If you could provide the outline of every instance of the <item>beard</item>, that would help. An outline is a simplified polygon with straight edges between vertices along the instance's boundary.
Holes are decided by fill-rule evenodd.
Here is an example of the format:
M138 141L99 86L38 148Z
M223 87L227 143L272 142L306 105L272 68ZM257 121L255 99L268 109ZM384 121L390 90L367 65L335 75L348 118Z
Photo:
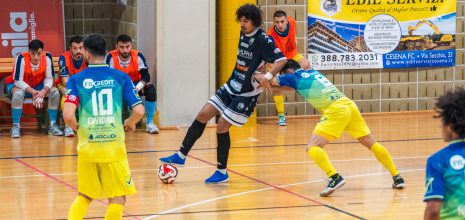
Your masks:
M121 53L120 56L125 59L129 58L130 54L131 53Z

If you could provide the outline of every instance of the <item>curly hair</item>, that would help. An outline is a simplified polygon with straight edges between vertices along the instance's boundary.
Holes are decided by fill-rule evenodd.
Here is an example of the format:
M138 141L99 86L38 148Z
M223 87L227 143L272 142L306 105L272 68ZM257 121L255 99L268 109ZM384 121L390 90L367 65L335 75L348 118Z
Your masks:
M439 114L434 118L440 118L443 124L450 126L452 131L457 134L461 138L465 138L465 90L461 88L457 88L455 92L449 91L444 94L437 99L436 108L436 112Z
M262 23L262 18L260 9L256 6L251 4L245 4L237 9L236 14L236 20L238 21L241 19L240 18L244 17L252 21L253 25L256 27L260 27Z

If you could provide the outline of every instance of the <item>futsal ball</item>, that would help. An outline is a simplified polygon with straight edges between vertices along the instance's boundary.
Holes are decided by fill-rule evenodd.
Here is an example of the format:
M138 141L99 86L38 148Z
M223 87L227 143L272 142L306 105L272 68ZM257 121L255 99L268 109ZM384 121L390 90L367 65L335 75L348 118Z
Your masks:
M163 164L159 167L158 172L158 176L161 181L166 184L171 184L175 181L178 174L178 171L176 167L172 165L168 164Z

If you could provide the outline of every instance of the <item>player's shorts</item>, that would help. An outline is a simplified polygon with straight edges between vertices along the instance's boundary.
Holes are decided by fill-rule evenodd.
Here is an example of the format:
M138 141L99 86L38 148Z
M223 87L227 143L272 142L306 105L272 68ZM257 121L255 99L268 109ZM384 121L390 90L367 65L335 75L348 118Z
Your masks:
M7 93L9 97L12 97L12 90L14 86L14 83L10 83L6 85L5 90L6 88L6 93ZM44 88L44 84L43 83L38 85L37 86L33 88L38 91L42 90ZM25 92L25 98L32 98L32 94L31 94L27 92Z
M344 97L337 100L333 103L326 109L321 113L323 114L319 122L314 129L313 133L324 137L330 141L339 138L344 131L348 132L352 137L357 138L363 137L368 135L371 133L357 106L353 101L346 97Z
M297 62L301 59L305 57L302 56L304 55L298 54L291 59Z
M208 102L214 106L218 111L222 113L222 117L227 121L233 125L240 127L245 124L250 116L253 112L257 102L258 95L248 97L244 96L239 96L231 94L222 86L222 87L218 89L214 95L210 98Z
M112 198L120 196L131 195L137 193L131 175L127 159L119 161L102 163L78 161L78 191L93 199L98 199L102 197L102 191L105 198Z

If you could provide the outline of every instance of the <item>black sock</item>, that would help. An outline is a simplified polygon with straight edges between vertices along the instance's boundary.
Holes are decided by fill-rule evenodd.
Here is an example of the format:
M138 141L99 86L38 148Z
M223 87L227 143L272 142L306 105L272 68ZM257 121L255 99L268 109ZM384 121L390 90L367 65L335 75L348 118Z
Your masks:
M229 132L225 132L227 133L220 133L222 134L217 133L217 140L218 144L217 151L217 168L220 169L226 169L227 165L229 152L231 144Z
M198 138L200 138L204 131L207 123L203 123L197 120L195 120L189 128L180 148L180 152L186 156L187 156L192 147Z

